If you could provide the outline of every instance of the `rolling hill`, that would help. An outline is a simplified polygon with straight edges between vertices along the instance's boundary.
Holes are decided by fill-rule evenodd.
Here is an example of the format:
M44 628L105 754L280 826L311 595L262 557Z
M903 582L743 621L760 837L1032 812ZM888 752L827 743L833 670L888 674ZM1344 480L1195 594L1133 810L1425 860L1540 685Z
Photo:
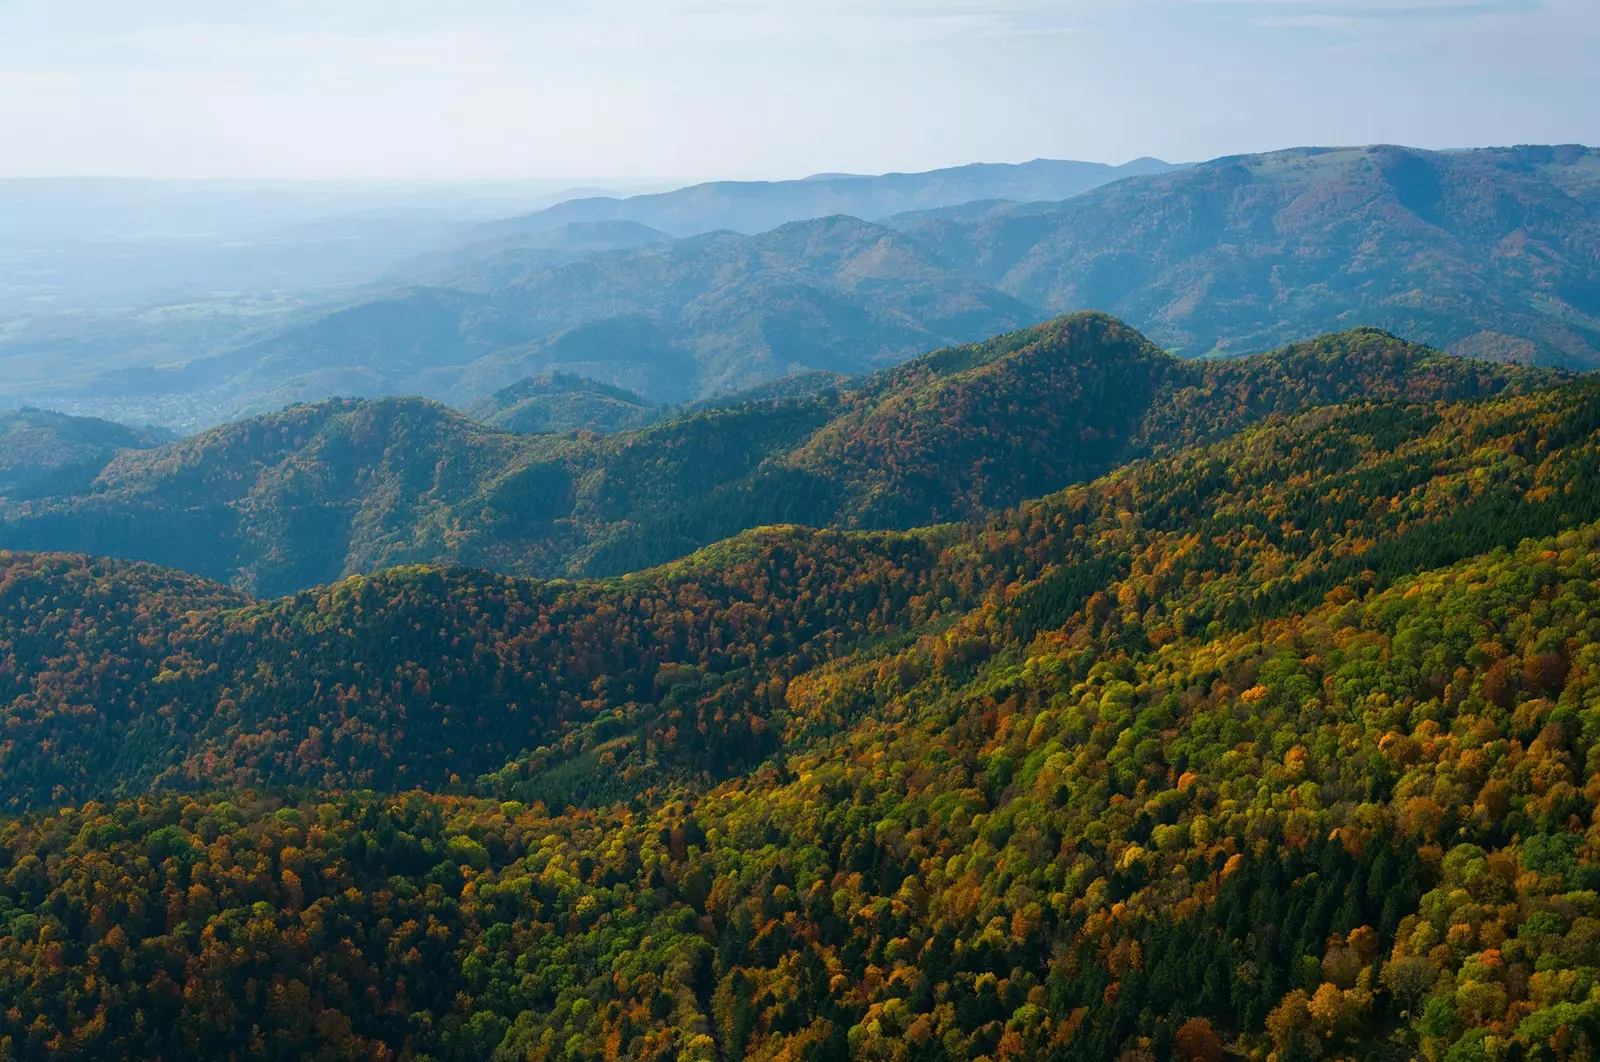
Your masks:
M0 496L20 499L83 491L119 451L149 449L174 440L173 434L157 428L138 429L93 418L79 418L29 407L0 413Z
M1220 159L1190 169L1120 182L1065 202L907 219L908 231L942 259L1028 303L1053 311L1094 308L1124 317L1165 348L1193 357L1250 353L1354 325L1372 325L1454 352L1577 367L1600 366L1600 151L1574 145L1439 153L1398 147L1297 150Z
M606 581L544 582L422 566L391 570L274 601L248 602L223 587L138 564L34 553L0 556L0 795L10 807L0 879L1 1034L17 1053L101 1058L404 1057L844 1058L1571 1057L1598 1041L1600 1013L1590 995L1600 857L1593 834L1600 535L1600 388L1586 380L1491 396L1498 370L1430 356L1421 374L1395 343L1361 332L1286 355L1289 364L1348 371L1292 376L1310 390L1229 437L1174 448L976 523L897 533L761 528L654 571ZM1386 356L1409 372L1365 381L1373 399L1314 404ZM1195 384L1153 421L1219 429ZM1274 402L1241 362L1221 390ZM981 347L923 368L983 369ZM1478 380L1476 397L1449 402L1438 382Z
M563 373L527 378L500 390L466 410L468 416L490 427L525 434L555 433L582 430L606 433L642 427L661 419L668 411L663 407L652 405L631 392Z
M1113 318L1082 313L972 346L945 349L839 389L710 408L616 435L521 435L493 430L435 403L418 398L320 403L241 421L151 452L122 452L81 492L6 504L0 515L0 548L71 550L164 564L269 596L399 564L449 563L538 576L608 575L655 566L752 527L788 523L866 529L903 529L942 521L969 520L1166 449L1227 435L1269 416L1352 399L1451 400L1547 384L1554 373L1455 359L1374 331L1356 331L1254 358L1210 363L1174 359Z
M652 403L676 403L734 391L802 370L862 373L948 343L976 340L1039 319L1035 310L930 258L917 243L890 229L847 218L827 218L789 225L753 238L724 233L627 249L464 269L457 285L407 289L341 308L249 345L174 367L127 370L102 379L88 390L106 399L185 404L199 425L334 395L422 394L465 407L526 376L565 371L638 392Z
M705 400L804 371L863 374L946 344L974 341L1056 313L1094 309L1126 319L1160 346L1184 356L1219 357L1262 352L1327 333L1368 325L1464 356L1585 368L1600 362L1600 152L1577 146L1438 152L1379 147L1282 151L1124 178L1064 200L1018 204L986 199L898 214L883 225L842 216L813 217L749 236L722 230L675 240L639 220L550 218L556 229L492 234L461 248L445 248L417 275L429 285L374 289L361 301L304 314L249 343L157 368L122 370L53 397L71 409L201 426L333 395L421 394L464 408L523 378L564 371L630 390L659 405ZM831 183L797 182L809 195ZM705 190L662 200L687 204Z

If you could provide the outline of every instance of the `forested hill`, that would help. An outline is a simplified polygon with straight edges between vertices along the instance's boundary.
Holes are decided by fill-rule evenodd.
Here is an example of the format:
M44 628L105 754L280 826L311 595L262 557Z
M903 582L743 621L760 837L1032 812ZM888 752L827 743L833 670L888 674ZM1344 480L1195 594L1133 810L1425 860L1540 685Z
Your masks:
M1229 440L1175 451L976 523L905 532L818 531L795 527L754 530L664 567L607 581L527 581L467 569L397 568L253 606L216 585L188 578L154 579L149 565L9 553L0 606L0 641L14 648L3 674L12 742L0 757L0 796L24 804L129 785L292 782L335 787L430 785L484 777L524 752L548 745L535 785L592 741L640 777L725 772L802 722L786 689L797 677L887 639L937 632L947 652L979 658L1068 626L1087 607L1097 632L1120 610L1113 636L1134 647L1249 626L1264 617L1311 609L1340 584L1361 589L1600 518L1600 384L1579 383L1519 396L1450 404L1362 403L1279 417ZM872 679L838 683L850 697L875 686ZM610 769L582 784L614 784ZM1148 612L1170 590L1173 603Z
M1438 152L1391 146L1365 148L1310 148L1217 159L1193 168L1119 182L1064 202L996 208L973 218L968 211L907 219L907 231L944 261L960 262L969 274L1046 311L1093 306L1134 322L1165 348L1190 356L1246 354L1352 325L1373 325L1458 353L1590 368L1600 366L1600 153L1578 145Z
M1169 357L1113 318L1082 313L980 344L939 351L853 386L695 412L642 430L612 435L519 435L494 431L423 399L322 403L246 420L153 451L121 453L81 492L8 504L0 528L0 547L108 555L165 564L269 596L400 563L454 563L525 575L609 575L663 563L749 528L775 523L891 530L965 519L1105 473L1124 462L1171 447L1223 437L1265 417L1357 398L1445 401L1537 386L1557 378L1552 372L1453 359L1370 330L1355 331L1234 363L1191 362Z
M910 532L755 530L669 566L615 580L549 583L427 567L392 570L275 601L247 604L223 588L125 563L12 553L0 560L0 795L32 813L6 823L0 894L0 1042L18 1057L215 1059L223 1057L773 1059L1184 1058L1576 1058L1600 1043L1596 809L1600 476L1600 385L1585 381L1465 401L1378 399L1274 414L1224 439L1181 446L977 523Z
M138 429L94 418L69 416L32 407L0 413L0 496L14 499L47 496L84 490L119 451L130 449L150 449L171 441L174 435L161 429Z
M653 405L634 393L565 373L552 373L526 378L504 388L469 408L467 415L491 427L526 434L534 434L585 430L612 432L645 426L663 418L668 412L667 407Z

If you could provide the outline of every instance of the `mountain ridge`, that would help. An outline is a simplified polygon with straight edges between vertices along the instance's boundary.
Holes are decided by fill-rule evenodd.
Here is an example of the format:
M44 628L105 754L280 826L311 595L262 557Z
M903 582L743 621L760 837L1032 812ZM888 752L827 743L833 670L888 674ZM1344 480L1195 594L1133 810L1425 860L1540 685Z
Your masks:
M1371 324L1439 346L1579 367L1600 364L1600 310L1591 293L1600 289L1600 151L1579 146L1435 152L1380 146L1367 148L1301 149L1219 159L1172 173L1109 185L1068 201L1015 206L972 218L914 220L907 230L949 261L965 262L970 274L1047 310L1089 305L1143 324L1159 344L1194 357L1260 350L1357 324Z
M919 173L890 173L879 175L818 175L794 181L750 182L718 181L667 192L626 198L600 197L574 200L525 216L481 226L483 234L529 233L577 221L634 221L684 237L722 230L751 234L810 218L846 213L869 221L910 210L929 209L975 200L1000 198L1063 199L1120 178L1162 172L1176 167L1157 159L1140 158L1121 165L1042 159L1019 164L979 163Z
M1268 364L1163 362L1199 376L1159 405L1157 453L968 523L892 532L763 526L653 570L602 580L530 580L459 568L404 566L267 601L145 564L0 552L0 800L10 812L0 884L0 959L9 987L0 1040L42 1057L207 1059L255 1053L354 1059L571 1057L1048 1059L1277 1057L1562 1058L1598 1041L1600 1010L1591 996L1600 852L1594 833L1600 678L1600 383L1458 360L1366 330L1308 343ZM877 379L890 419L1044 351L1008 336ZM304 445L255 423L234 431L261 452ZM1104 317L1053 324L1111 329Z
M575 224L557 233L500 236L426 277L432 287L383 289L361 303L296 314L266 336L178 368L124 370L54 396L72 409L199 426L331 395L420 393L465 407L526 376L561 370L632 390L659 404L708 399L806 370L858 375L944 344L974 341L1056 313L1095 309L1128 319L1164 348L1187 356L1222 357L1267 350L1364 324L1467 356L1583 369L1600 363L1600 249L1600 153L1578 145L1434 152L1378 146L1298 149L1226 158L1157 174L1127 177L1065 200L1008 203L985 200L889 217L880 225L824 213L750 237L723 231L670 240L628 223ZM648 321L633 341L591 347L562 362L561 337Z
M947 343L976 340L1039 318L1032 308L938 263L902 233L851 218L828 217L793 223L752 238L725 233L509 266L492 290L480 290L470 271L463 287L418 287L342 308L250 345L167 369L120 370L104 382L130 397L174 396L229 417L338 394L386 395L418 392L466 406L525 376L552 371L573 372L638 392L651 401L673 403L715 396L810 368L857 374ZM564 362L548 349L573 334L628 323L637 335Z
M538 576L608 575L655 566L755 526L781 523L891 530L966 519L1099 475L1129 460L1232 432L1266 417L1331 402L1370 399L1446 400L1547 385L1560 374L1463 361L1367 329L1237 362L1186 362L1158 350L1131 328L1103 315L1081 313L980 344L943 350L840 388L696 411L620 434L520 435L492 430L438 404L415 398L302 406L221 428L147 454L128 452L111 461L83 494L8 503L0 524L0 547L73 549L168 563L269 596L396 564L434 560Z

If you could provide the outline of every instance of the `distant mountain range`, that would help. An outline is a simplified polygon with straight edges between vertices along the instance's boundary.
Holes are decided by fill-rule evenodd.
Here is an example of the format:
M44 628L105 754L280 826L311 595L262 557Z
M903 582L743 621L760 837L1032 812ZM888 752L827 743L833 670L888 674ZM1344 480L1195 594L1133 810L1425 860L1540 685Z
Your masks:
M1580 367L1600 366L1600 151L1572 145L1439 153L1397 147L1306 149L1221 159L1181 171L1124 181L1059 204L994 207L975 216L969 208L905 219L902 226L940 260L1046 311L1093 308L1123 316L1169 350L1197 357L1255 352L1331 330L1369 324L1456 352Z
M558 242L541 233L538 247L513 253L497 248L486 262L462 268L458 284L412 289L341 309L238 349L175 367L127 370L108 377L96 387L136 398L183 394L211 421L333 395L421 394L465 407L526 376L565 371L635 391L653 403L678 403L736 390L806 369L857 375L951 343L970 341L1025 325L1041 316L1033 308L936 260L915 240L894 230L845 216L789 224L756 237L722 233L580 255L555 245L605 239L592 227L564 230Z
M1352 399L1453 400L1549 383L1557 374L1446 357L1375 331L1355 331L1265 356L1222 362L1185 361L1163 353L1135 331L1103 314L1080 314L979 344L942 350L852 384L693 412L624 434L521 435L487 428L434 402L414 398L320 403L248 419L158 449L121 451L82 489L4 504L0 548L61 550L151 561L271 596L402 563L455 563L532 576L610 575L660 564L747 529L776 523L890 530L965 519L1092 477L1134 458L1226 434L1271 415ZM505 391L480 411L489 418L519 418L540 398L556 405L605 399L629 411L639 403L617 392L559 379Z
M408 267L406 284L292 324L246 345L166 367L123 370L50 402L69 411L198 427L328 396L418 394L465 408L527 377L564 372L622 388L657 406L709 399L799 372L860 375L945 345L969 342L1060 313L1091 309L1112 312L1178 355L1217 357L1263 351L1328 332L1369 325L1461 355L1580 368L1600 366L1600 152L1582 147L1532 147L1452 152L1375 147L1292 150L1130 176L1063 201L1023 204L987 198L896 214L884 224L839 215L794 221L754 236L724 231L686 237L694 204L770 201L776 211L833 209L838 187L879 189L868 213L921 202L889 190L906 183L957 197L982 193L983 168L910 178L830 178L773 185L715 185L630 200L582 201L487 230ZM1014 193L1035 187L1028 166L997 171ZM1067 164L1038 164L1038 174L1079 172Z
M634 222L681 237L722 230L751 234L763 232L790 222L841 214L872 220L910 211L929 210L983 200L1027 202L1064 199L1124 178L1163 173L1180 168L1157 159L1142 158L1117 166L1080 161L1040 159L1021 164L976 164L919 173L875 175L822 174L807 179L775 182L712 182L663 193L620 198L604 196L569 200L535 213L479 226L471 235L490 238L549 231L573 223Z
M568 223L555 228L461 241L457 239L412 259L392 272L396 283L441 284L465 290L491 292L510 283L531 270L557 265L588 254L635 249L673 241L674 236L631 220ZM474 237L483 234L474 228Z

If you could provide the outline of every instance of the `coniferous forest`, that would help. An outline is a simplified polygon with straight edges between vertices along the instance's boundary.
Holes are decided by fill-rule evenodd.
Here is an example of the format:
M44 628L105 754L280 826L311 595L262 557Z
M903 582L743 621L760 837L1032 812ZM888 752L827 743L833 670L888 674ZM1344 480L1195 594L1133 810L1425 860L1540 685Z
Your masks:
M1580 375L1452 358L1368 328L1233 362L1179 362L1103 315L1080 315L837 385L669 414L617 434L510 435L417 403L302 406L186 440L99 443L94 426L28 420L32 448L77 446L50 487L8 502L0 586L0 1059L731 1060L1273 1059L1578 1060L1600 1052L1600 383ZM187 548L178 519L214 530L212 552Z

